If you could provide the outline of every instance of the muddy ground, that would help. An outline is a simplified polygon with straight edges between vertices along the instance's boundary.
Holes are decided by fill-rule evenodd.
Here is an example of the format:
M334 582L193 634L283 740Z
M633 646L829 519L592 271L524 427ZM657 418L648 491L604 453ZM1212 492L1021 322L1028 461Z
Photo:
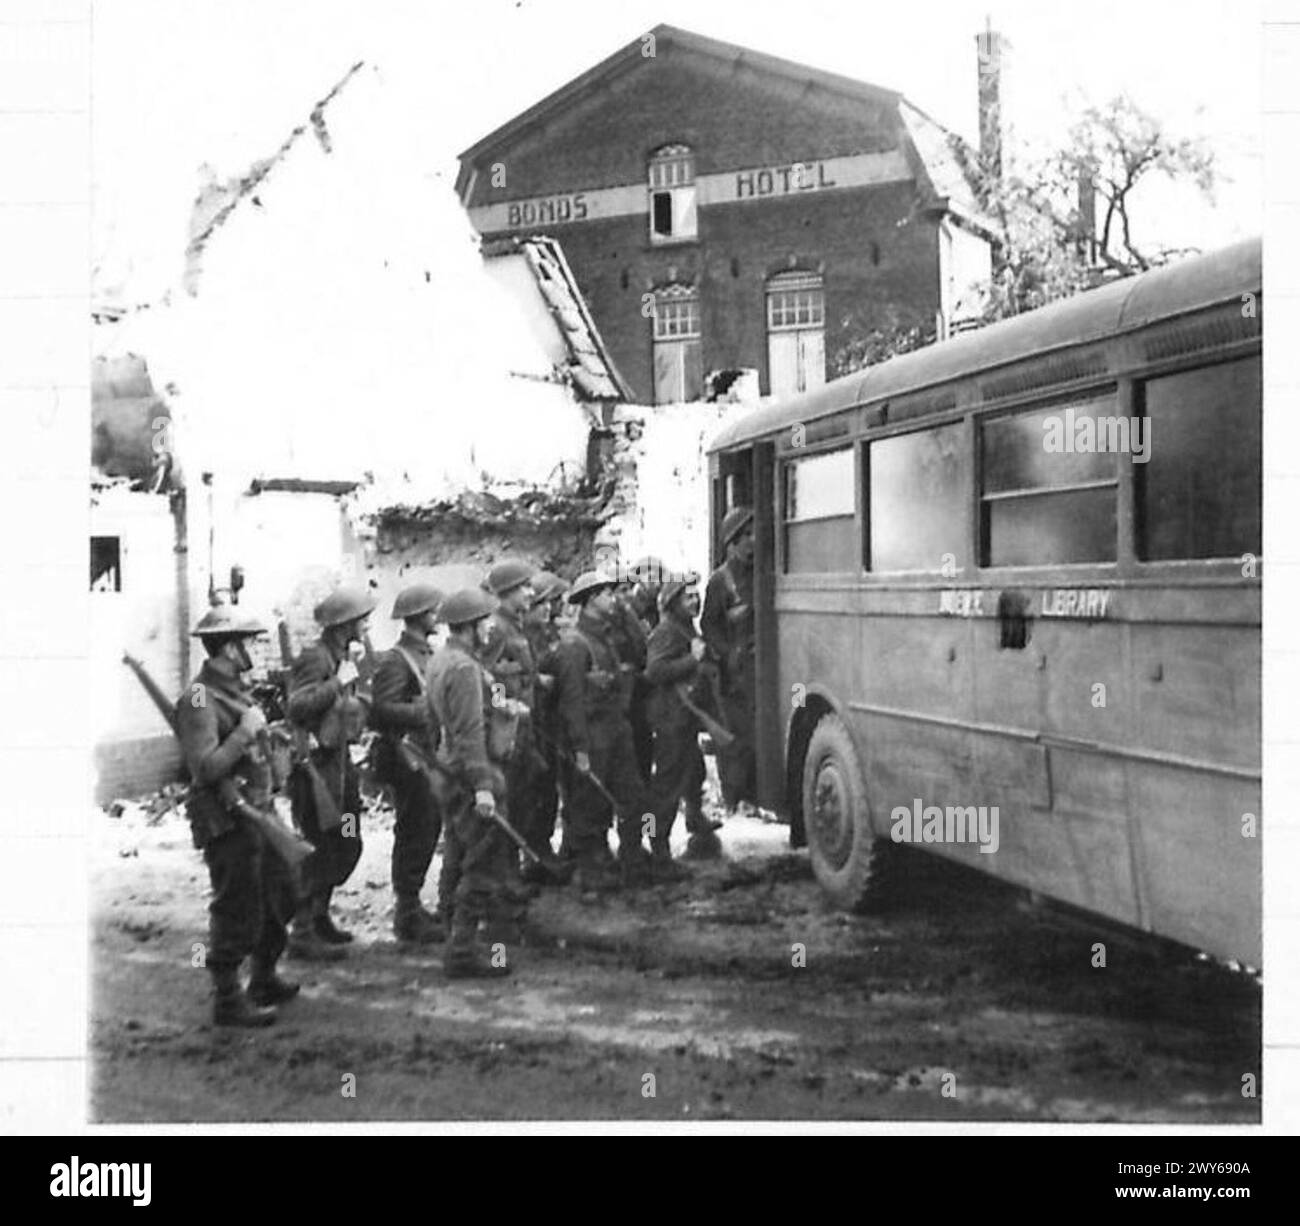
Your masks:
M367 817L363 862L336 900L339 919L359 937L347 962L322 966L285 963L304 990L269 1031L218 1031L210 1025L207 975L191 966L192 945L206 937L206 870L176 812L154 823L144 810L97 821L92 890L92 1119L99 1121L295 1121L619 1119L633 1121L884 1120L1257 1122L1260 1099L1242 1097L1242 1076L1259 1073L1260 993L1258 982L1170 947L1128 942L1028 906L1021 893L933 858L891 850L880 903L864 916L841 916L823 904L805 853L789 850L786 827L736 818L722 831L728 858L684 882L593 902L568 889L546 891L532 908L526 945L514 953L515 975L503 981L444 981L438 947L423 955L401 951L392 937L388 867L392 818L383 810ZM1092 944L1105 940L1108 966L1093 968Z

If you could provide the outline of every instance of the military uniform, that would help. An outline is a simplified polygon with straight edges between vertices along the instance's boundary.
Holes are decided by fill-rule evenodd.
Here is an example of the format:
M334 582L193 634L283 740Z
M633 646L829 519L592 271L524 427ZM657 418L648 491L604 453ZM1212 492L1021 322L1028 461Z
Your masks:
M311 914L316 923L329 924L329 905L333 889L345 882L355 868L362 851L360 817L362 809L359 774L350 754L350 744L358 737L365 718L365 699L356 693L356 683L342 684L335 675L344 656L337 655L325 638L301 652L292 669L287 710L290 722L317 742L308 752L317 777L300 762L290 775L290 792L295 820L306 839L317 849L313 860ZM323 784L325 796L318 796L317 788ZM332 807L333 813L322 813L322 806Z
M615 613L609 624L609 637L624 668L624 682L628 690L627 716L631 727L635 762L642 781L648 783L653 769L653 733L646 709L649 693L644 677L649 627L637 612L633 598L620 593L616 598Z
M432 654L426 637L405 628L394 647L380 656L373 677L371 723L379 734L371 756L376 778L391 787L396 808L391 870L400 922L404 910L413 914L419 907L419 900L442 829L443 817L426 772L409 766L398 745L408 735L426 757L433 759L440 735L426 696L425 680Z
M752 568L738 567L728 560L715 570L707 582L701 618L701 632L718 673L722 705L719 717L736 738L730 749L717 748L717 759L724 801L732 809L742 800L756 800L754 734L755 700L755 643Z
M687 829L691 834L712 837L712 829L702 813L702 791L706 775L704 760L699 747L696 719L684 705L676 689L683 684L689 689L699 681L699 666L690 648L696 636L692 619L673 611L664 613L649 639L646 678L651 688L647 709L654 732L653 812L655 817L652 848L657 860L669 859L669 841L680 801L685 803Z
M223 1008L237 1024L250 1024L248 1006L242 1004L237 970L245 957L252 956L250 993L256 1002L271 1003L297 991L277 980L274 967L286 945L286 926L294 910L293 888L284 862L270 849L262 832L236 810L240 797L263 807L270 799L270 766L256 739L245 732L239 722L254 700L233 666L223 659L209 658L177 705L177 731L192 782L186 806L194 844L203 853L211 884L207 964L217 987L217 1020L222 1021Z
M532 713L536 704L537 669L534 654L521 617L504 607L498 607L488 620L488 641L482 652L481 663L504 696L527 705L529 716L521 719L517 732L514 753L504 766L506 781L505 813L519 827L532 802L531 793L539 765L534 744Z
M541 623L527 622L525 630L536 663L537 675L532 719L539 762L532 781L524 812L520 813L521 833L536 852L545 859L552 854L551 844L558 816L561 775L567 768L558 751L562 736L559 717L556 675L560 634L552 622L548 620Z
M464 798L447 815L443 871L440 880L440 904L453 923L447 954L449 971L455 965L473 964L477 956L477 931L480 921L497 922L511 910L506 895L513 846L497 824L477 813L474 792L490 791L500 805L505 803L504 755L490 753L489 738L493 709L489 676L470 652L453 639L435 653L430 664L428 698L433 714L443 731L439 759L464 790Z
M629 699L628 672L623 668L606 622L589 609L582 609L575 630L563 636L557 655L557 678L560 719L567 751L588 754L591 769L613 796L618 805L619 860L631 870L642 855L641 826L646 796L637 764L628 712ZM581 867L594 871L608 854L607 833L611 815L610 804L590 778L575 769L566 806L566 840Z

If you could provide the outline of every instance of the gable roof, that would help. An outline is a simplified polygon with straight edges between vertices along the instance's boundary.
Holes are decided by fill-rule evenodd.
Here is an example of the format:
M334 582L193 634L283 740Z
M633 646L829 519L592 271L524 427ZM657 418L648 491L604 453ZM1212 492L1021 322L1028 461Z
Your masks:
M660 24L647 33L654 36L656 51L662 46L674 46L718 59L731 66L746 65L756 71L785 77L804 85L811 85L877 103L892 104L902 96L896 91L698 34L666 24ZM459 155L462 162L471 161L546 120L599 82L615 77L644 62L643 36L639 36L607 58L561 87L476 142Z
M948 208L979 230L993 235L995 228L978 207L975 191L965 168L973 154L964 142L902 96L900 92L684 30L662 23L647 33L654 35L657 54L661 46L677 47L719 60L731 67L744 64L753 70L861 100L894 108L916 153L922 188L936 207ZM643 37L639 36L593 67L584 72L474 143L460 154L461 169L456 187L463 200L471 166L483 156L547 121L599 83L616 77L644 63Z

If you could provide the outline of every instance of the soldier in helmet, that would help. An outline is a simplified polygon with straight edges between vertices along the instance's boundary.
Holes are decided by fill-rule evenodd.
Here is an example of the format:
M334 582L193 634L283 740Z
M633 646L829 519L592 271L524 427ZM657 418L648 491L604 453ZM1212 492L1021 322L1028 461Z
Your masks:
M659 591L668 574L665 564L658 558L648 555L637 560L627 573L619 592L619 616L616 622L616 643L624 660L637 666L631 678L629 712L637 763L643 780L649 782L653 769L653 731L648 712L650 689L642 671L646 664L649 636L659 619L657 603Z
M294 998L299 988L279 977L276 967L286 942L286 924L293 910L293 888L283 862L268 848L264 834L240 812L241 802L266 803L270 788L266 719L243 681L252 664L246 645L249 639L267 632L260 623L230 606L217 606L204 615L192 633L202 640L208 658L177 705L177 730L192 782L187 807L194 845L203 852L211 883L207 964L215 988L214 1023L221 1026L261 1027L275 1022L274 1006ZM247 993L240 983L240 964L251 955L251 974Z
M624 884L636 884L649 878L649 858L642 845L641 825L644 812L645 787L638 770L628 715L629 687L623 682L626 669L615 648L611 628L616 615L615 580L590 571L575 581L568 600L580 607L576 626L562 638L557 654L558 702L566 749L572 754L574 769L571 791L566 799L566 841L578 865L579 881L586 889L611 885L607 833L611 815L611 796L616 807L619 838L619 868Z
M486 642L480 658L502 695L527 707L528 711L518 727L513 755L505 767L506 783L505 812L519 828L531 806L533 789L543 763L536 748L532 717L536 701L536 663L524 624L535 594L532 582L535 568L520 560L509 559L499 562L489 570L484 585L498 603L486 623ZM517 903L524 899L517 854L511 855L512 892Z
M636 560L630 571L630 589L628 593L629 604L648 634L658 623L660 615L659 606L659 595L663 584L669 581L670 573L661 559L648 555Z
M361 802L358 772L349 749L365 729L370 698L361 682L358 667L367 620L376 603L366 590L341 586L324 599L313 611L322 632L319 641L303 651L295 662L290 680L287 715L307 745L290 781L295 820L315 849L312 896L300 905L291 929L290 954L306 959L328 959L342 956L342 946L354 938L335 924L329 911L333 890L347 880L359 860L362 848L360 825Z
M377 778L392 789L396 809L391 867L395 903L394 932L400 941L423 945L440 941L445 937L442 922L423 907L420 897L442 828L443 816L426 772L402 754L402 738L410 738L424 758L433 759L439 736L427 698L426 679L431 653L428 635L432 635L444 594L430 584L418 583L402 589L395 601L391 616L404 620L404 628L394 647L380 656L374 673L371 724L379 733L371 758Z
M478 942L479 923L499 924L511 910L506 894L509 878L509 861L515 850L492 816L505 801L505 767L513 747L493 734L496 716L490 679L478 658L487 640L487 620L494 610L496 600L483 590L465 589L447 596L439 614L450 630L446 643L434 655L430 665L428 699L443 735L439 756L449 775L461 785L464 798L447 816L443 870L440 879L440 905L450 920L450 935L445 949L444 968L449 977L488 976L510 973L509 957L497 949L491 957Z
M752 507L738 506L729 511L722 522L721 535L727 558L708 579L701 618L701 630L707 646L710 665L716 670L722 700L719 717L736 738L727 751L718 746L717 759L724 802L730 810L756 797L753 731L755 708L755 639L753 597L753 569L754 543Z
M540 865L529 864L523 871L524 880L538 884L551 884L564 876L551 844L557 820L561 778L567 765L558 753L561 737L556 688L556 661L561 632L556 620L559 606L568 591L568 585L556 575L542 570L533 577L534 599L523 623L537 669L533 723L539 756L543 764L533 778L525 813L521 813L522 833L542 861Z
M676 877L668 845L680 802L684 804L688 834L687 859L713 859L721 855L721 843L702 811L702 790L706 775L703 757L699 749L697 721L680 696L679 686L691 691L700 681L700 665L707 647L694 626L700 603L694 574L667 582L660 591L661 617L650 636L646 677L652 689L647 707L654 730L654 752L652 853L656 874L668 878ZM708 700L696 690L694 701Z

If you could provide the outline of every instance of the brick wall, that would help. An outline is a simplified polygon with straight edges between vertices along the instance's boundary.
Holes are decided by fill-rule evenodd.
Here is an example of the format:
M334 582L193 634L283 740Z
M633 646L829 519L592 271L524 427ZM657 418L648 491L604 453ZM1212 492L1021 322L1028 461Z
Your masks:
M560 242L613 357L639 402L653 402L651 321L642 313L642 295L671 279L696 284L702 297L703 370L750 367L759 370L761 390L768 392L765 282L772 273L794 267L823 271L826 300L825 346L828 358L849 339L900 316L931 324L940 302L937 222L916 212L917 190L912 181L700 207L697 241L652 246L645 214L543 227ZM903 147L902 125L892 101L853 98L729 64L679 48L661 46L659 55L572 103L568 109L482 158L469 206L563 192L645 182L647 154L663 144L681 142L693 148L697 175ZM505 166L505 184L492 186L492 163Z
M483 156L470 206L570 189L578 190L645 182L647 154L666 143L687 143L695 150L697 174L813 158L879 152L900 146L900 119L884 93L878 103L759 74L747 67L731 68L710 57L670 49L573 103L565 112L549 118L545 128L522 132L510 146ZM490 168L495 161L505 166L505 185L493 187Z
M853 334L861 335L897 312L931 322L939 306L937 228L933 220L913 214L914 190L911 184L894 184L749 204L716 205L700 210L699 241L669 246L651 246L644 217L621 218L550 228L560 241L614 360L640 403L653 402L651 321L643 312L642 294L672 279L697 285L702 298L703 369L757 368L763 393L768 391L765 284L770 275L793 266L822 270L826 297L826 349L828 357Z

